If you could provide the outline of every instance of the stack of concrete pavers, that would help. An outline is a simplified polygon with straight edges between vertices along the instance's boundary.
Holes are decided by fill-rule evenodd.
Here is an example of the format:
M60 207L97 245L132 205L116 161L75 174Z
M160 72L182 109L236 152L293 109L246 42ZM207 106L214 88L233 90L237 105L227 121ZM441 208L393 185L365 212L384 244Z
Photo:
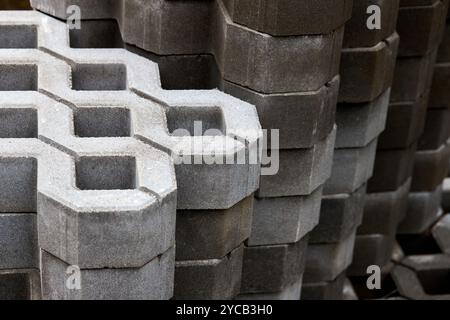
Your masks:
M336 117L337 129L337 137L331 178L325 185L319 226L312 233L309 243L303 289L303 298L312 299L342 299L346 271L352 261L355 238L360 238L361 231L356 237L356 231L362 220L367 181L372 175L378 136L384 130L388 108L391 87L399 40L395 30L399 1L385 0L380 1L368 0L354 1L352 19L346 24L341 62L341 85ZM367 23L370 18L371 8L375 5L380 11L381 29L370 30Z
M268 168L263 168L259 190L256 195L251 235L245 248L243 274L240 299L300 299L309 232L318 224L324 183L330 177L335 136L335 112L339 83L339 62L342 42L343 28L351 13L351 1L336 1L332 3L325 1L280 1L276 4L269 1L228 1L228 8L233 21L266 34L271 53L266 58L269 68L268 76L275 81L277 72L275 68L282 72L276 86L272 85L265 88L225 79L222 84L225 91L256 105L263 129L279 129L279 142L278 146L273 132L267 132L267 148L270 155L279 154L278 172L273 176ZM284 68L274 64L284 60ZM295 72L287 73L285 67ZM296 56L290 56L294 51L298 52Z
M414 164L414 157L419 139L425 124L425 118L436 54L442 34L448 4L446 0L415 1L401 0L397 24L397 31L401 37L385 131L380 135L373 177L369 180L364 213L363 223L359 231L361 235L357 237L353 264L349 269L349 275L356 277L354 282L362 282L357 277L367 278L367 268L372 265L378 266L384 271L382 275L388 275L391 267L390 260L395 241L397 226L407 213L408 207L417 210L424 207L413 204L409 196Z
M450 107L450 34L450 11L449 9L444 37L438 52L437 60L436 62L432 87L432 92L430 106L434 105L439 107L441 109L441 113L448 118L448 110ZM445 212L450 212L450 178L445 178L443 185L442 206Z
M399 249L402 254L399 258L395 260L396 265L391 272L391 276L397 288L399 295L405 298L415 300L446 300L450 299L450 288L448 282L450 274L450 214L445 214L433 226L419 236L403 236L399 237Z
M449 98L450 86L450 23L448 14L443 40L437 54L426 117L425 129L419 140L415 159L412 184L407 214L406 218L399 225L397 240L406 257L396 262L398 265L392 270L392 277L397 285L400 294L409 299L450 299L448 280L450 273L450 215L444 215L441 207L443 187L445 187L444 179L447 175L450 155L450 147L448 139L450 134L450 102Z
M72 46L124 46L159 63L163 74L163 86L174 88L219 86L226 92L256 105L264 129L279 129L279 141L275 136L267 135L270 159L279 158L279 163L274 161L264 170L254 207L255 216L252 227L252 235L245 247L242 292L241 298L273 297L286 298L299 298L307 233L318 223L322 186L330 174L335 134L335 107L339 83L339 64L344 24L351 16L351 0L327 1L236 1L232 0L198 1L172 1L162 0L147 2L134 0L102 1L91 1L88 8L83 1L32 0L32 5L37 9L64 19L68 17L67 8L71 3L80 6L85 25L93 27L72 32ZM223 247L231 248L230 243L236 244L249 236L248 211L251 206L249 202L238 204L243 198L227 207L208 207L212 209L232 209L234 220L213 219L217 230L224 234L222 247L211 256L208 251L191 250L183 256L177 248L177 268L175 280L175 298L231 298L234 294L237 277L225 280L224 271L235 267L233 263L219 263L227 256ZM201 208L178 206L177 243L197 241L190 230L205 222L206 211L193 211ZM212 257L217 268L208 279L197 265L199 261L211 262ZM96 40L96 29L105 34L116 29L121 31L119 37L110 35L108 40ZM216 241L216 230L201 236L206 241ZM118 27L110 26L104 19L117 19ZM230 221L240 221L237 226ZM120 37L126 44L120 45ZM192 273L196 267L200 273Z
M450 129L450 104L449 100L450 82L450 66L444 62L450 62L450 55L448 51L448 41L443 41L442 46L438 48L442 36L445 32L445 22L447 15L448 1L440 10L436 10L436 17L434 21L436 32L434 40L428 47L428 52L432 52L437 62L433 67L429 101L427 105L425 126L422 134L419 138L415 155L411 189L409 194L407 215L399 225L398 233L402 235L419 235L425 232L443 213L441 208L442 190L443 181L447 175L450 157L450 145L448 141ZM414 45L410 44L408 52L420 54L426 52L424 47L419 44Z
M239 290L243 248L242 244L248 224L249 198L258 187L260 168L257 146L262 136L255 107L215 90L197 90L167 91L162 89L157 64L121 49L74 49L69 47L68 29L65 24L36 12L7 12L0 15L1 40L0 45L1 90L5 91L0 101L3 122L1 132L1 171L4 193L0 207L2 212L0 225L2 232L20 229L23 233L15 233L22 241L9 236L2 237L1 262L12 263L1 269L36 268L38 251L43 297L47 299L170 299L173 295L175 259L175 223L176 209L209 211L186 227L194 229L193 234L204 223L207 229L222 219L231 227L223 233L229 237L204 239L190 238L180 244L181 254L192 252L198 255L226 251L222 259L199 259L191 264L185 263L180 267L200 279L211 276L207 286L218 290L217 297L229 297ZM66 285L68 267L73 267L82 287L76 289ZM12 218L10 213L35 212L29 215L30 222ZM195 128L195 120L202 121L204 132ZM19 251L24 251L22 258L24 262L13 255Z

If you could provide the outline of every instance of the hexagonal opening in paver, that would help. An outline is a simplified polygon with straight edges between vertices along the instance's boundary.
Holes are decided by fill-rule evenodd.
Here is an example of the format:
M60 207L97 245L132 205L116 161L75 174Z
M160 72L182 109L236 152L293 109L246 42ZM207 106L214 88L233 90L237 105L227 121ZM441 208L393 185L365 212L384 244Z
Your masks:
M21 65L9 64L0 65L0 91L36 91L38 82L38 68L36 65L26 64Z
M0 138L37 138L38 134L38 120L37 111L34 109L30 109L26 108L22 109L12 108L0 108Z
M37 181L37 160L34 158L19 157L15 158L10 158L2 157L0 160L0 212L9 213L36 213Z
M117 190L136 189L136 161L134 157L122 156L110 156L106 157L81 157L76 163L76 186L82 190Z
M423 289L427 294L432 295L439 295L450 294L450 270L446 269L441 270L421 270L416 273L421 283Z
M116 20L108 19L103 20L85 20L81 21L81 29L70 29L70 47L75 48L123 48L124 46L119 26Z
M442 253L441 249L434 238L431 234L428 233L423 235L397 235L397 240L401 248L405 255L414 255L431 254L435 254Z
M125 137L130 136L131 128L130 113L129 109L123 108L81 108L76 111L74 115L74 127L75 135L79 137Z
M4 49L9 48L37 48L37 27L33 25L2 25L0 28L0 48Z
M126 90L127 86L126 66L122 64L78 64L73 66L72 67L72 89L79 91L108 91Z
M220 108L216 107L175 107L167 109L166 113L168 129L170 134L176 136L213 136L224 135L225 129L226 129L223 114Z

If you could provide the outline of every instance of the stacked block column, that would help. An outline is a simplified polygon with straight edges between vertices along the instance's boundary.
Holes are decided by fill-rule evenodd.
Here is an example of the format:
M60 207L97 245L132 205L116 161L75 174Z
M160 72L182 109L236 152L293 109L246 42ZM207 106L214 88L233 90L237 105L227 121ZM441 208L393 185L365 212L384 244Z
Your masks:
M362 298L369 297L365 283L367 276L367 268L373 264L382 269L385 287L390 287L389 273L392 268L391 257L398 225L411 210L420 211L424 206L413 203L414 199L409 192L411 187L415 154L420 136L424 128L436 52L442 34L448 1L434 1L418 2L401 0L397 25L397 31L400 36L399 52L395 70L386 127L379 140L373 176L368 183L368 194L366 198L363 223L359 230L363 235L356 241L354 260L349 271L356 289Z
M352 19L346 24L341 62L341 84L336 117L337 137L331 178L325 185L319 224L311 235L307 255L307 262L303 288L303 297L309 299L342 299L346 274L346 270L352 262L354 245L361 237L361 228L357 230L362 220L367 181L372 175L378 136L384 130L399 39L395 29L398 10L398 1L354 1ZM379 21L381 29L370 29L368 21L376 16ZM369 10L373 6L377 6L378 12Z

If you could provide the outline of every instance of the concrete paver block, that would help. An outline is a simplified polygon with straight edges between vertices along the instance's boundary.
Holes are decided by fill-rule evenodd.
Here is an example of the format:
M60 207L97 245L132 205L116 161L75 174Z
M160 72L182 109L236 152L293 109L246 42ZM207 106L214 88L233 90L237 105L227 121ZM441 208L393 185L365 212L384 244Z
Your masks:
M322 191L322 187L318 187L312 194L304 196L297 196L273 198L255 198L251 235L248 241L248 246L269 245L292 243L299 241L319 223L319 216L321 211Z
M428 1L420 3L410 3L401 1L397 25L397 30L402 39L399 50L399 56L421 56L435 49L440 42L443 34L448 7L448 0L436 0L434 1Z
M372 101L389 88L392 84L399 40L397 33L394 33L384 40L372 47L368 48L361 48L343 49L341 59L341 83L338 102L359 103Z
M48 300L131 300L166 300L172 298L173 290L174 258L175 253L173 247L160 256L156 257L140 268L124 268L116 269L112 268L98 269L80 269L80 276L81 281L80 290L69 289L66 285L68 276L66 272L70 265L41 249L41 267L42 289L43 299Z
M339 77L335 77L333 80L326 84L316 91L279 94L263 94L227 81L223 82L223 90L227 93L244 100L256 106L261 123L262 128L268 130L275 129L279 130L279 145L280 149L286 149L309 148L324 139L329 135L333 128L335 120L336 104L339 86ZM271 146L271 135L267 134L268 146Z
M331 281L326 282L326 281L321 282L303 283L302 290L301 300L342 300L343 296L343 292L345 280L346 280L345 273L343 273L335 279Z
M414 144L405 149L379 150L377 151L374 168L372 177L369 181L368 186L368 192L371 193L393 191L397 190L401 186L411 177L414 163L414 156L416 149L416 145Z
M280 93L317 90L338 74L340 52L343 34L343 23L329 32L322 34L318 33L285 37L273 37L233 22L229 12L222 0L210 1L173 1L159 0L148 4L138 0L133 0L103 5L110 8L97 13L85 3L78 2L82 12L90 11L88 17L104 18L105 10L110 12L109 18L118 20L124 42L160 55L191 54L214 54L223 78L227 80L260 92L271 93ZM45 0L33 0L33 7L64 19L68 17L63 8L68 2L59 3ZM345 10L349 13L349 1L342 0ZM338 13L327 6L327 11L334 16ZM295 25L301 24L296 16ZM312 64L310 57L315 57ZM343 7L337 3L338 9ZM313 4L317 7L317 0ZM328 14L327 21L331 21ZM140 21L149 21L144 24Z
M241 273L244 250L244 246L241 245L220 259L181 261L176 261L175 278L174 299L180 300L189 299L211 299L215 300L232 299L238 294L241 281Z
M332 163L336 133L336 127L325 139L316 144L312 148L304 149L279 150L279 170L277 174L269 176L270 175L261 176L259 189L256 194L259 198L292 196L305 195L310 194L321 185L329 178L331 173Z
M352 193L368 181L372 175L374 164L377 142L376 138L363 148L353 148L335 149L333 161L332 173L330 179L325 183L324 190L324 194L328 195L333 194L348 193Z
M221 259L247 239L249 238L252 226L252 219L254 203L254 197L250 196L235 205L229 209L223 210L177 210L176 237L176 261L191 260L198 260Z
M361 104L338 104L336 114L336 123L338 128L335 147L336 149L364 147L370 143L373 140L378 137L385 127L389 104L390 90L386 90L382 95L372 102Z
M290 244L262 246L245 247L242 275L241 294L258 293L278 293L298 282L303 273L305 265L305 257L308 240L308 235L296 243Z
M450 144L446 142L435 149L431 150L420 150L415 153L415 158L411 191L414 192L431 191L435 190L438 185L442 184L443 180L447 177L450 158Z
M394 246L395 235L369 234L371 235L357 235L355 241L353 257L353 262L347 271L347 275L352 276L362 276L367 275L367 266L374 265L383 266L387 264L391 256L393 244Z
M385 130L380 135L378 141L378 149L403 149L407 148L419 139L424 129L427 109L428 95L424 95L414 102L394 102L389 105Z
M406 216L399 225L397 233L402 234L419 234L425 232L432 224L436 222L443 213L441 208L442 190L442 186L438 186L436 189L430 192L411 192L408 197L408 208Z
M224 2L234 22L244 25L252 29L276 36L285 36L313 34L326 34L331 32L341 26L350 18L352 9L350 0L340 0L331 2L320 0L305 0L292 2L288 0L284 0L273 2L269 0L260 1L244 0L226 0ZM330 14L323 15L324 10Z
M343 48L356 48L371 47L387 38L395 32L398 12L400 0L361 0L353 2L352 18L346 23ZM381 22L380 29L370 30L367 26L367 20L369 16L367 9L374 5L379 7L381 11Z
M391 102L400 102L417 101L422 95L426 95L428 92L433 79L434 65L436 59L437 51L435 50L424 56L416 57L402 57L397 59L395 67L394 77L391 90Z
M331 281L337 278L343 271L349 267L352 262L356 231L356 227L343 241L331 244L308 244L306 259L306 266L303 279L305 283L327 281Z
M408 179L399 189L390 192L368 193L365 198L364 213L361 226L357 229L357 234L362 235L379 234L390 235L394 234L400 221L405 217L407 209L408 199L408 195L411 183L411 179Z
M336 243L345 240L345 239L351 231L361 224L362 220L363 211L366 192L366 186L364 185L352 194L344 194L328 195L323 197L321 206L319 223L310 234L309 244L324 243Z
M409 299L416 300L446 300L450 299L450 295L446 283L450 266L450 256L442 254L434 255L420 255L407 257L402 261L402 265L396 266L392 272L392 276L401 295Z
M433 109L427 109L425 128L418 142L418 150L432 150L439 149L442 145L446 143L450 136L450 109L445 108L443 109Z

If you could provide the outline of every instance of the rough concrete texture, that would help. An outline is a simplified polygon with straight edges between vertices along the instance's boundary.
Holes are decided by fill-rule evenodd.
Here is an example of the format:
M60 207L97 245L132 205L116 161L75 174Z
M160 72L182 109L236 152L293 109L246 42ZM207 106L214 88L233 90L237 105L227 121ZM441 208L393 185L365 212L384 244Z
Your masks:
M399 189L390 192L368 193L365 198L364 213L361 226L357 229L357 234L361 235L378 234L390 235L395 234L398 225L401 220L403 220L406 214L408 201L408 195L411 183L411 179L408 179Z
M306 196L297 196L273 198L255 198L255 201L251 231L251 235L247 243L249 246L270 245L292 243L299 241L315 227L319 222L319 216L321 213L322 187L320 187L311 194Z
M335 149L331 177L325 184L324 189L324 194L328 195L332 194L351 193L355 192L360 187L367 182L372 175L377 143L376 138L363 148L355 148Z
M335 146L336 149L364 147L379 136L380 134L385 128L389 104L390 90L388 89L383 94L373 101L366 103L338 104L336 112L336 124L338 128Z
M345 273L340 274L334 281L325 282L303 283L301 297L302 300L342 300L345 281L346 280Z
M305 283L328 281L332 281L348 268L352 262L353 253L355 241L356 229L355 227L343 241L330 244L325 243L323 244L309 244L306 255L306 266L303 279Z
M353 103L359 103L372 101L390 87L392 83L399 42L399 38L396 32L390 36L374 46L369 48L359 48L343 49L341 59L341 84L338 101L340 102Z
M298 242L291 244L245 247L244 252L244 258L242 274L241 294L258 293L268 294L269 293L278 293L298 282L301 278L305 267L305 258L308 240L308 235Z
M422 255L408 256L403 260L401 265L396 266L392 272L392 276L401 295L406 298L414 300L450 300L450 293L447 286L450 267L450 255L436 254L434 255Z
M301 149L279 150L279 170L277 174L261 176L259 189L256 195L260 198L292 196L308 195L324 183L330 177L332 165L335 139L336 135L336 126L335 129L323 140L308 149Z
M399 50L399 56L422 56L435 49L441 41L444 30L448 7L448 0L435 0L431 1L400 1L400 7L397 26L397 31L402 39Z
M233 22L223 1L172 1L160 0L155 3L145 3L137 1L113 2L111 6L103 5L101 10L89 9L89 14L83 19L94 18L114 18L118 20L124 42L161 55L213 53L215 57L223 78L227 80L260 92L276 93L318 90L322 86L338 74L340 50L342 42L343 30L342 26L348 17L339 22L331 32L314 34L306 36L301 34L290 37L272 37ZM61 18L68 18L64 8L67 3L44 0L32 1L33 7ZM338 7L347 10L349 1L339 1ZM288 23L298 25L298 17ZM80 3L82 12L85 7L86 3ZM304 57L314 57L314 64L310 60ZM327 12L338 13L327 8ZM141 21L150 21L143 25ZM173 24L174 20L182 23ZM156 6L160 10L153 10Z
M259 160L256 155L254 164L216 165L174 165L173 155L191 157L197 156L236 157L240 153L247 159L262 137L255 107L215 90L167 91L162 89L157 64L121 49L70 49L66 24L36 12L1 12L1 29L15 37L11 42L2 31L0 47L0 88L3 92L0 98L1 128L0 133L0 178L3 194L0 203L2 218L11 213L37 213L39 246L50 256L42 266L44 292L50 298L107 298L166 299L172 297L174 258L175 222L175 208L184 209L228 209L255 192L259 178ZM66 275L50 271L62 269L67 264L77 264L88 279L86 290L74 295L68 294L60 277ZM203 121L203 129L217 129L221 134L199 137L193 125L196 120ZM122 286L110 286L110 279L118 277L132 285L121 292ZM173 132L179 128L185 129L184 135ZM31 258L27 252L21 259ZM158 261L168 255L162 264Z
M309 244L330 243L336 243L345 240L349 233L361 224L366 192L366 186L364 185L352 194L342 194L328 195L323 197L321 206L319 223L310 234Z
M397 233L401 234L419 234L425 231L433 224L434 224L443 213L441 208L442 190L442 184L434 190L430 192L410 192L408 198L408 208L406 216L399 225Z
M450 215L446 214L432 227L431 231L434 238L438 244L443 253L450 254Z
M39 275L39 269L2 269L0 272L0 300L37 300L41 299L41 291Z
M189 299L201 300L205 299L220 300L233 298L239 293L241 282L241 273L243 266L243 262L244 246L242 245L233 250L228 254L220 259L197 260L187 261L176 261L175 278L174 299L180 300Z
M160 256L156 257L140 268L124 268L116 269L112 268L96 269L81 269L81 290L68 289L66 285L67 279L66 271L70 265L41 249L41 267L42 289L43 299L58 300L146 300L166 300L172 298L173 290L174 258L175 253L173 247Z

